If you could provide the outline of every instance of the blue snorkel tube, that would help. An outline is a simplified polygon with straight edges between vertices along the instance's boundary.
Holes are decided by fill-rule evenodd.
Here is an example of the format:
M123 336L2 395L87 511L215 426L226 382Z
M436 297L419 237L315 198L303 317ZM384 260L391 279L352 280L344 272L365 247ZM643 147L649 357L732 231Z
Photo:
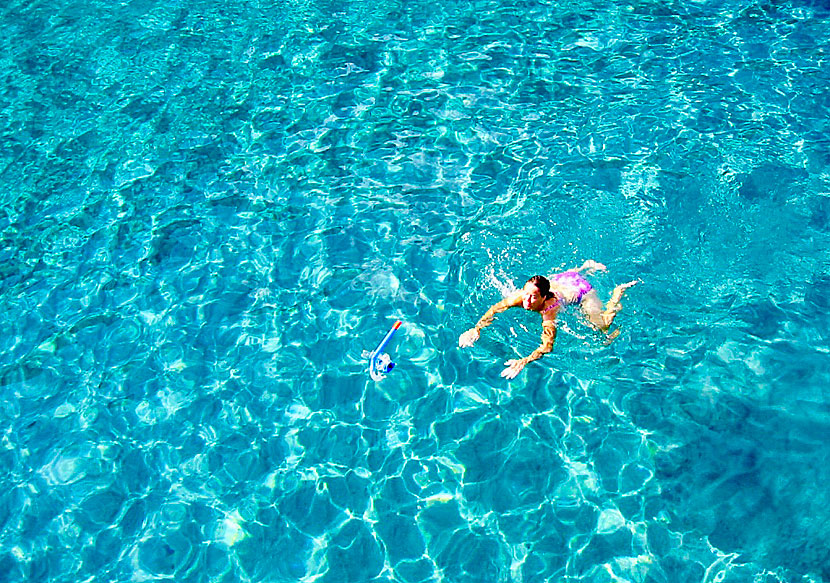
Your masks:
M369 354L369 373L371 378L376 381L382 380L385 374L390 372L394 368L395 363L391 361L391 357L382 351L388 343L394 334L403 323L398 319L374 351Z

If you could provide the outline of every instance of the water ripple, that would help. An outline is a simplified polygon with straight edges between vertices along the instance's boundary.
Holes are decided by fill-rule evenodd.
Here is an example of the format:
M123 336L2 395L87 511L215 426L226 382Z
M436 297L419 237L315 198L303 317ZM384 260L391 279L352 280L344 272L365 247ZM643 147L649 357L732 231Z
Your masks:
M796 0L775 6L740 3L495 4L283 3L87 6L10 3L1 9L0 170L0 311L4 316L0 381L5 428L0 449L0 570L9 581L109 580L536 581L817 581L830 577L827 531L828 332L828 268L827 11L817 3ZM500 362L533 349L538 338L525 314L503 314L472 351L456 350L458 333L527 275L570 267L590 257L612 268L593 280L603 297L620 281L643 279L626 298L618 341L605 347L573 312L564 315L555 351L510 383L499 379ZM392 349L400 366L380 384L368 380L364 358L395 319L405 320Z

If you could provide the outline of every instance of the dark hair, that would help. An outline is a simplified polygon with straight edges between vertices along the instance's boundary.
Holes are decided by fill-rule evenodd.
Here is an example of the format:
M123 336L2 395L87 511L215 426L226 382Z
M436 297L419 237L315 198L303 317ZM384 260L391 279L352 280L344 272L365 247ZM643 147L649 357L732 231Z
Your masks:
M526 283L530 283L536 286L539 290L542 295L546 298L552 297L553 294L550 291L550 284L549 280L545 277L540 275L535 275L529 279Z

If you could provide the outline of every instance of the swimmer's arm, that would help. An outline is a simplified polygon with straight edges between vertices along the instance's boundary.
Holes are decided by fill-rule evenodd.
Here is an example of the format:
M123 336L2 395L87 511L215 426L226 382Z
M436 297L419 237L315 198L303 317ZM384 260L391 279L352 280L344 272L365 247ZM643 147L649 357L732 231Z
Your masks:
M529 356L524 359L527 363L538 359L552 351L557 332L555 321L543 321L540 346L533 351Z
M522 293L516 293L504 299L490 307L487 311L479 320L475 326L462 334L459 339L459 347L468 347L473 345L480 335L480 331L491 324L495 315L508 309L508 308L520 306L522 302Z
M541 344L529 356L516 360L509 360L504 364L508 367L501 373L502 377L509 379L515 378L528 363L537 360L552 351L557 332L555 322L551 320L547 320L543 322L543 328L541 336Z
M503 312L509 308L521 305L522 299L522 295L519 293L508 297L493 305L488 310L478 321L474 328L480 332L484 328L491 324L496 314Z

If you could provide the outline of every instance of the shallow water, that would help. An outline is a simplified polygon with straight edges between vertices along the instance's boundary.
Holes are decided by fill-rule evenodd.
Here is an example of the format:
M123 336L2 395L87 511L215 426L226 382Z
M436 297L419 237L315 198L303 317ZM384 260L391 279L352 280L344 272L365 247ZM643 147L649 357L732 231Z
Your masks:
M0 161L2 417L5 421L0 476L0 572L9 581L157 580L198 581L820 581L830 579L830 447L830 316L830 133L830 11L824 3L795 0L774 5L754 2L386 3L7 3L0 10ZM499 377L502 361L535 348L538 322L526 314L503 314L472 350L457 350L457 338L487 307L530 275L575 266L590 257L610 267L592 280L604 298L616 283L641 278L625 299L618 340L606 347L572 311L564 316L555 351L508 383ZM390 348L399 366L379 384L369 380L361 351L373 348L396 318L405 322Z

